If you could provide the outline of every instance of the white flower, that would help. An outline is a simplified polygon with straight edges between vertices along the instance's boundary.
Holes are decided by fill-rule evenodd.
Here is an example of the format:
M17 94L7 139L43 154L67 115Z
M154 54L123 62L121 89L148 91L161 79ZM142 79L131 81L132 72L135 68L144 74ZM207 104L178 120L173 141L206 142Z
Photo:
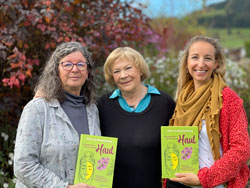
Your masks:
M14 153L10 152L12 153L9 153L9 157L12 161L14 157Z
M5 133L3 131L1 134L1 137L5 138L4 139L4 141L7 141L9 137L10 136Z
M8 164L11 165L13 164L13 161L12 160L8 160Z
M12 181L15 185L17 181L17 178L13 178Z
M9 187L7 183L4 183L3 186L4 188L8 188Z
M248 84L243 80L241 79L243 78L245 73L244 72L242 68L243 67L240 67L239 63L233 62L232 60L228 59L227 62L226 71L227 69L226 75L225 75L227 83L232 87L243 88L248 88Z

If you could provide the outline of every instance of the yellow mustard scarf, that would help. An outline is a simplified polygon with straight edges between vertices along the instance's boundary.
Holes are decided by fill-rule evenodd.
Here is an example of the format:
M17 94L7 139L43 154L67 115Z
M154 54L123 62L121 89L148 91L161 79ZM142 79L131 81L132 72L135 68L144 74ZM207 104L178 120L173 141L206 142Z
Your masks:
M220 75L214 74L213 77L209 81L209 82L203 85L196 90L194 87L193 80L191 80L185 84L178 97L176 106L175 111L169 125L172 126L199 126L199 131L201 130L202 124L202 120L205 120L207 129L207 132L214 160L220 159L219 145L220 141L219 118L220 114L220 110L222 107L222 93L223 89L227 86L223 80Z

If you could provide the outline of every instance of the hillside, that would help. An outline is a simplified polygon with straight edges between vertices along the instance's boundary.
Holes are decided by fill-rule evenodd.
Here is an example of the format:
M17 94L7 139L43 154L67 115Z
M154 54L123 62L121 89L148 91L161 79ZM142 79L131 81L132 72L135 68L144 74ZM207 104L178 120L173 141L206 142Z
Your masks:
M223 47L228 49L239 48L244 47L245 43L245 42L250 40L250 27L248 28L231 28L230 30L223 28L211 28L206 30L206 34L212 37L217 38L219 39Z
M196 11L188 15L182 19L191 20L196 20L197 27L204 27L206 31L206 35L217 38L219 39L223 47L226 48L231 49L244 47L245 43L250 40L250 0L229 0L224 2L216 4L206 7L206 9L200 11Z
M211 5L200 11L196 11L186 16L193 19L194 17L197 21L198 25L200 25L211 28L233 28L237 27L244 28L250 27L250 1L248 0L229 0L224 2L216 4Z

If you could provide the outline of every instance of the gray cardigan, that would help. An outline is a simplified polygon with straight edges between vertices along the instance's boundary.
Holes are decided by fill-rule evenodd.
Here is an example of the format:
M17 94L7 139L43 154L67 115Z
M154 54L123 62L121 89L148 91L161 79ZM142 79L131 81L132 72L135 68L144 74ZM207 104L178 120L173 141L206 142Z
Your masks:
M52 102L48 102L41 98L37 98L32 100L25 106L20 119L17 132L14 155L14 173L17 178L16 188L38 187L49 188L65 188L69 184L73 184L79 143L79 136L72 124L57 100L53 100ZM90 135L101 135L98 110L95 104L88 104L86 107Z

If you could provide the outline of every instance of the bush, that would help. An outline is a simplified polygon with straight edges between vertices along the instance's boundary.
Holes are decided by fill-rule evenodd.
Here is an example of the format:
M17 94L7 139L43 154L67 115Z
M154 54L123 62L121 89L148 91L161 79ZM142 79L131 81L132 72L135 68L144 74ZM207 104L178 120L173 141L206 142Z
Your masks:
M14 147L15 133L16 133L15 129L12 128L12 130L9 126L5 125L3 126L1 126L0 131L1 132L0 139L0 143L2 143L0 146L0 185L3 185L3 187L7 187L11 188L12 187L14 188L15 180L14 176L13 175L13 163L14 151Z
M99 0L95 1L89 0L72 0L68 1L54 0L39 0L35 1L23 0L11 0L9 1L0 1L0 26L1 24L0 36L0 117L1 124L3 116L10 126L16 127L21 112L23 107L32 97L32 92L41 69L44 65L48 56L55 48L60 43L70 41L78 41L88 47L97 66L102 66L108 53L114 48L118 46L130 45L136 47L142 46L148 41L143 39L147 38L147 30L150 29L147 23L148 18L142 14L141 10L133 7L127 3L113 0ZM105 80L100 80L99 87L101 87Z
M170 57L163 57L159 59L156 57L146 57L145 59L146 61L149 65L151 72L151 76L146 82L161 90L166 92L171 96L172 96L174 99L176 90L178 73L178 62L177 58L172 57L168 56Z
M147 35L146 31L150 28L147 23L148 18L142 14L141 10L133 7L127 3L113 0L100 0L96 1L88 0L72 0L68 1L54 0L39 0L35 1L23 0L11 0L9 1L0 1L0 23L1 27L0 34L0 91L1 95L0 104L0 110L7 109L6 113L13 115L15 120L19 118L20 112L16 113L15 109L21 109L24 104L32 98L32 92L33 88L41 69L44 65L48 56L55 48L60 43L70 41L78 41L88 47L97 66L102 66L108 53L116 47L127 45L139 47L147 43L145 39ZM16 126L17 121L9 121L11 125ZM12 102L5 106L6 100Z
M244 103L243 103L246 113L248 120L249 123L250 121L250 95L249 91L250 85L250 59L246 59L241 62L234 62L230 60L227 61L227 65L226 80L228 85L243 99ZM250 134L250 125L248 125L248 128Z

